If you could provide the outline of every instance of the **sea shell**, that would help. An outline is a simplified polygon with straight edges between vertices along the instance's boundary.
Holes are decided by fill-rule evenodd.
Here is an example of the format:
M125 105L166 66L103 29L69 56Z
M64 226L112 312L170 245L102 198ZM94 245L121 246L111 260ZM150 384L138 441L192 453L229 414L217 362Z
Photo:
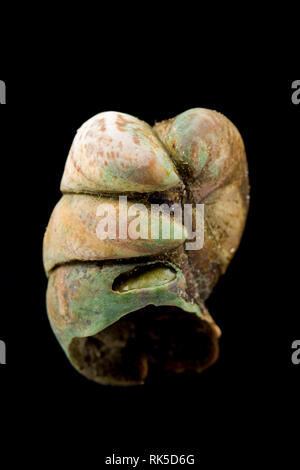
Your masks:
M207 311L204 302L211 292L220 275L224 273L238 247L245 225L249 203L248 169L243 141L236 127L224 116L217 112L196 107L173 118L156 124L153 128L136 118L119 112L104 112L90 119L80 128L73 142L66 164L61 185L63 196L53 211L44 239L44 266L49 279L47 294L47 308L51 326L70 361L84 376L104 384L129 385L143 383L151 372L153 364L163 363L165 369L180 373L189 370L200 372L215 362L218 356L218 339L221 332ZM171 218L171 236L164 238L160 229L157 239L151 238L148 226L168 219L168 213L157 214L150 211L150 203L154 200L160 203L204 204L204 245L198 250L187 250L187 229L177 219ZM116 237L104 239L99 236L100 207L106 206L109 219L120 221L128 230L132 220L129 216L124 223L124 215L119 204L124 195L128 196L128 210L141 201L148 210L140 217L140 231L150 236L141 238L123 237L117 229ZM187 354L192 343L200 355L193 361L182 358L176 362L176 339L171 354L163 343L163 359L155 355L161 349L156 342L171 338L177 314L182 326L186 320L192 325L193 337L187 336L180 345ZM161 335L154 330L144 336L145 340L137 339L130 315L137 314L147 326L153 310L157 309L159 321L166 316L174 323ZM139 354L135 362L131 347L136 344ZM149 360L149 337L155 343ZM178 326L179 335L184 334L185 327ZM105 358L107 351L113 353L107 362ZM182 324L182 312L188 312Z

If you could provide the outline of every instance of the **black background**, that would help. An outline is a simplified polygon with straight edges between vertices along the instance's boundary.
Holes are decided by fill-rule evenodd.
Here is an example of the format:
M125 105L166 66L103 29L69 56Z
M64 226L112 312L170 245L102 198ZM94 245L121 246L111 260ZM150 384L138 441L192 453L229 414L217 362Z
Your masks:
M23 458L34 460L36 449L43 447L46 459L56 459L58 451L78 459L92 460L101 469L104 457L113 451L122 455L146 455L149 451L194 452L199 463L208 455L211 462L236 463L266 461L282 455L287 459L292 458L299 435L293 426L299 424L299 387L300 367L291 363L291 343L300 337L300 318L298 300L298 178L300 105L292 105L292 80L232 73L231 77L214 74L212 78L200 73L167 73L163 76L150 76L147 70L132 76L128 73L119 74L107 70L86 71L83 76L41 72L33 75L1 76L7 85L7 105L0 107L1 128L2 192L1 216L2 248L0 338L7 344L7 365L0 367L3 438L15 442ZM125 389L98 386L79 375L68 363L48 324L45 306L46 279L42 264L42 239L50 214L60 197L59 185L68 151L77 128L94 114L109 110L126 112L150 123L171 117L192 107L206 107L220 111L235 123L244 138L248 158L251 189L250 212L241 245L225 276L221 278L207 304L222 332L220 357L216 365L192 380L178 379L156 385ZM282 436L288 437L288 444L283 446ZM242 449L244 460L237 456Z

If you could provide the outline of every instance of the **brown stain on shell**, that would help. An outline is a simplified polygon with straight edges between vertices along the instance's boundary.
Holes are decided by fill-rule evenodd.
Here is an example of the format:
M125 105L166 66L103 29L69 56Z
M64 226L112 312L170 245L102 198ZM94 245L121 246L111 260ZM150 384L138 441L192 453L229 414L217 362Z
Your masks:
M127 124L132 124L133 122L133 121L128 119L124 116L120 114L118 114L116 120L116 127L117 127L119 131L124 132L128 131L127 130L126 128Z

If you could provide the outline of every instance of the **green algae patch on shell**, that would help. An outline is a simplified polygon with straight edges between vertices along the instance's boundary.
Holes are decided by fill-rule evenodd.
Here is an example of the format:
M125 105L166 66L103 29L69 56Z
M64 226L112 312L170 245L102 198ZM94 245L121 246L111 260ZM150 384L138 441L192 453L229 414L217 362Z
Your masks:
M61 184L61 192L86 192L90 193L107 192L147 192L162 191L175 187L181 183L173 162L162 144L148 124L132 116L123 113L113 112L104 112L93 117L83 124L76 135L68 156Z
M155 269L155 263L127 264L115 264L99 265L95 263L73 263L56 268L50 275L47 293L47 307L50 323L58 339L68 356L70 354L68 348L73 338L92 336L106 328L128 313L138 310L148 305L160 306L165 305L179 307L184 311L196 314L199 318L204 318L198 305L186 297L186 284L184 276L179 268L169 263L165 263L165 268L174 273L167 282L158 283L154 285L150 274L148 286L145 280L140 286L125 292L120 292L113 289L113 284L119 276L129 273L141 266L151 269Z

